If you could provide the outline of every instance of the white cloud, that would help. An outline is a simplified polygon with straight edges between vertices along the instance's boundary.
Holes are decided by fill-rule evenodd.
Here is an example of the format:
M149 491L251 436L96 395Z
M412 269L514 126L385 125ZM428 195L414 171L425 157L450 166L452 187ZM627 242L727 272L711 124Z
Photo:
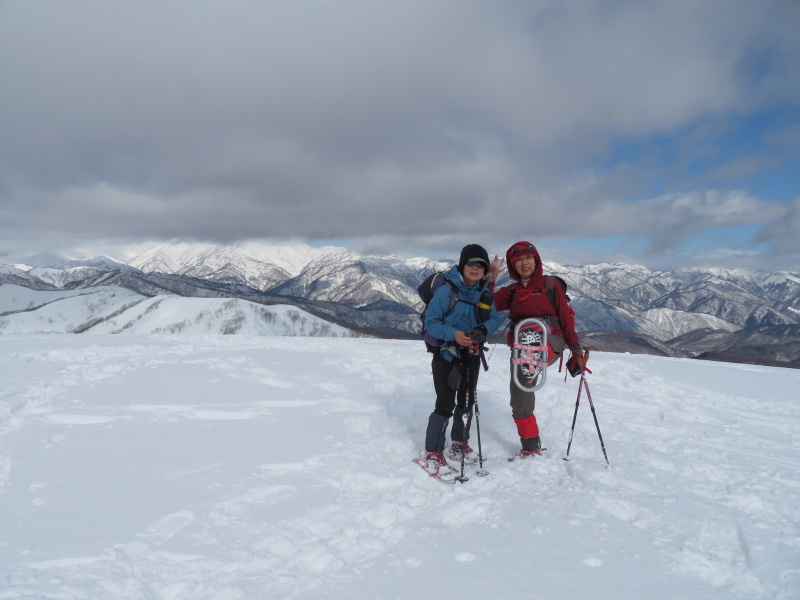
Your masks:
M796 99L800 93L800 42L790 22L800 16L799 4L712 0L700 3L668 0L507 3L410 1L399 3L345 1L333 3L232 0L228 2L109 3L97 0L42 4L15 0L0 6L0 131L0 235L34 239L44 236L188 237L223 241L276 235L313 239L395 239L399 247L465 236L500 240L526 232L547 238L621 234L652 236L655 251L691 231L752 221L750 211L772 219L780 208L743 193L714 189L714 180L698 178L710 191L689 191L639 203L622 198L646 198L650 166L639 162L611 172L600 167L616 143L669 134L687 127L699 133L685 153L715 144L719 131L696 124ZM770 168L776 161L733 157L713 178Z

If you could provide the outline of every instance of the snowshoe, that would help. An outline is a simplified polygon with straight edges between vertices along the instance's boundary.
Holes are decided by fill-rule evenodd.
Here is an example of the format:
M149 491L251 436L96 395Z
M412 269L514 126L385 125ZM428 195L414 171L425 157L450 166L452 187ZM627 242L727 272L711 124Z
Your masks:
M550 354L548 343L549 326L541 320L529 318L521 321L514 328L514 342L512 349L513 378L515 385L522 390L528 392L535 391L544 385L546 378L546 368L549 364Z
M453 442L446 452L446 457L451 461L460 465L462 458L462 454L465 448L464 463L467 465L472 465L479 462L479 458L478 453L473 450L469 445L468 442Z
M444 483L455 483L459 472L447 464L443 453L431 452L424 452L421 456L411 460L417 464L432 477Z
M543 455L543 452L547 450L546 448L542 448L538 450L521 450L507 460L510 462L517 460L522 460Z

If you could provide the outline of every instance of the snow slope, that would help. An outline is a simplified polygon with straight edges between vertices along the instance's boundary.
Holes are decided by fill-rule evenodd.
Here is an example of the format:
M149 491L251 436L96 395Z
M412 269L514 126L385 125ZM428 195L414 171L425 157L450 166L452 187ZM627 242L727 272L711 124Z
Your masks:
M196 298L162 295L149 298L123 288L103 287L70 291L39 292L12 285L1 285L0 290L0 334L53 333L145 334L178 333L193 335L216 334L276 335L326 337L355 337L355 332L288 305L265 306L240 299Z
M12 284L0 285L0 315L15 312L30 311L53 302L77 296L90 296L96 293L113 292L120 290L114 289L73 290L65 291L38 291ZM121 290L121 294L132 294L127 290Z
M352 337L356 335L353 331L319 318L289 305L279 305L265 306L238 299L187 298L172 296L158 296L142 302L116 317L107 320L88 330L91 334L114 333L137 334L183 333L191 335L214 334L218 333L275 336Z
M742 329L738 326L713 316L700 313L690 313L663 308L644 311L639 315L639 330L658 339L663 339L667 334L676 337L695 330L707 328L731 332Z
M295 598L634 599L787 599L800 597L800 370L597 353L591 359L590 389L612 467L606 467L590 410L582 399L569 461L564 461L578 383L552 373L536 408L548 454L535 460L506 462L518 443L507 404L506 349L497 347L479 384L481 440L490 476L451 487L432 480L409 460L421 449L424 426L433 404L429 359L419 342L244 336L0 336L0 598L211 600Z
M94 322L106 319L145 300L144 296L123 288L111 287L99 287L88 290L53 291L35 291L12 285L1 285L0 293L0 334L55 333L71 333L79 331Z

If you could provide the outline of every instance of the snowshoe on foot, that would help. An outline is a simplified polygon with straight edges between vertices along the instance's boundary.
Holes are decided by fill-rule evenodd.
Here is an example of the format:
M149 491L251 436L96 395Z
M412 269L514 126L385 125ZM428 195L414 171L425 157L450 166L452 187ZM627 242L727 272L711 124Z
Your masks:
M464 454L464 460L465 464L476 464L479 460L478 453L473 450L469 445L468 442L455 442L455 440L447 451L447 458L456 463L460 464L462 459L462 454Z
M411 461L418 464L432 477L446 483L455 483L458 471L448 465L442 452L424 452L421 456Z
M542 448L542 443L538 435L534 438L522 438L522 449L509 459L509 462L518 459L524 459L537 456L541 456L543 451L547 450L547 448Z
M535 451L521 450L513 456L507 459L510 462L517 460L522 460L537 456L542 456L542 451Z
M542 454L541 450L521 450L518 454L521 458L525 458L533 456L541 456Z

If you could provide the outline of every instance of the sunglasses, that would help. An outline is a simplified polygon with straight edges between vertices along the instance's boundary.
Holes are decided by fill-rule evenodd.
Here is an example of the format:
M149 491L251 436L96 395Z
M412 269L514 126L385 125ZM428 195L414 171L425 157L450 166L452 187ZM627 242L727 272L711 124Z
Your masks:
M467 266L479 267L485 270L488 266L484 260L482 259L472 259L466 262Z
M533 255L538 253L534 245L528 245L530 246L521 247L513 249L511 253L513 257L518 257L526 255Z

